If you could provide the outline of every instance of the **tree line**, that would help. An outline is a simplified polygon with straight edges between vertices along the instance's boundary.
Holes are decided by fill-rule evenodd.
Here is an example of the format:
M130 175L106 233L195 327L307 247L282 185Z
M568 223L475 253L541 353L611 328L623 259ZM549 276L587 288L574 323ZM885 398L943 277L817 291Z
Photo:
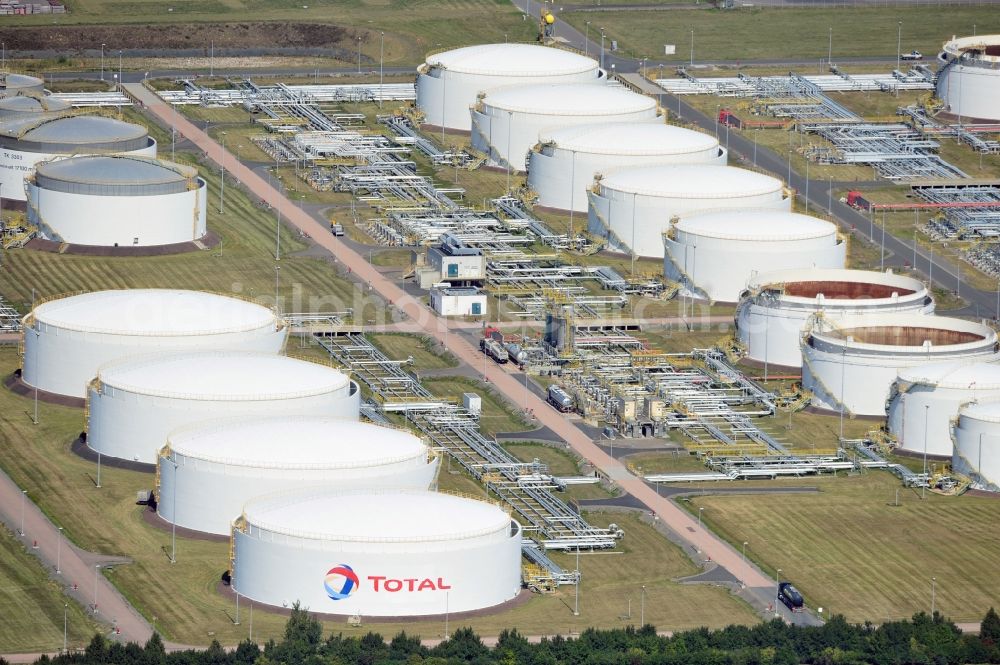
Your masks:
M532 642L515 630L503 631L494 647L486 646L470 628L461 628L433 647L424 646L419 638L402 632L388 641L373 631L362 636L333 634L324 639L321 624L306 611L297 607L291 613L282 638L261 645L247 640L228 651L215 641L207 649L167 652L158 633L143 646L135 643L121 644L97 634L83 651L35 661L49 665L285 665L447 665L471 663L477 665L795 665L800 663L822 665L943 665L973 663L1000 663L1000 617L992 608L984 615L979 635L965 634L940 614L917 613L911 619L880 624L850 624L841 616L833 616L825 625L812 627L789 626L779 619L751 626L733 626L713 631L703 628L662 636L650 625L609 630L588 629L575 638L554 637Z

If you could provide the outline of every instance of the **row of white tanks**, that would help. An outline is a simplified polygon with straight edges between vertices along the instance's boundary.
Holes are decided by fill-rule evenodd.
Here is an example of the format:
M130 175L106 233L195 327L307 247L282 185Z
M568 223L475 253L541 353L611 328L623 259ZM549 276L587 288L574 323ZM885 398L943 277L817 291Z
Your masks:
M30 386L63 397L87 397L87 446L102 456L157 466L156 508L160 519L185 529L232 538L231 582L237 593L264 604L286 606L297 601L317 612L372 616L420 615L483 609L513 599L520 591L520 527L503 509L488 503L429 491L437 476L437 458L423 441L407 431L359 422L360 392L356 383L334 368L280 355L288 329L269 308L231 297L192 291L146 289L110 291L79 295L38 304L25 319L22 379ZM492 573L483 579L482 566Z
M457 49L429 56L417 78L417 105L429 125L470 132L472 145L487 156L489 165L527 172L527 187L537 195L538 206L563 212L586 213L589 233L605 240L611 249L664 259L664 273L687 291L717 301L736 302L751 273L767 268L843 267L846 247L830 222L791 213L791 198L780 180L758 172L726 166L727 153L714 136L665 124L654 99L609 84L593 59L555 48L515 44L493 44Z
M1000 401L1000 358L996 331L984 323L934 315L934 301L924 284L916 279L887 272L812 269L774 271L756 275L748 283L736 311L737 337L749 359L777 371L786 368L801 368L803 387L812 393L811 406L828 411L887 418L887 428L902 451L951 461L956 469L972 477L977 487L996 490L1000 479Z
M26 207L29 223L38 227L43 238L72 245L135 247L171 245L199 240L206 235L207 186L193 168L156 159L157 143L142 126L95 114L75 113L67 102L45 95L40 79L35 86L25 80L34 78L21 76L23 85L7 90L7 96L0 98L0 198Z

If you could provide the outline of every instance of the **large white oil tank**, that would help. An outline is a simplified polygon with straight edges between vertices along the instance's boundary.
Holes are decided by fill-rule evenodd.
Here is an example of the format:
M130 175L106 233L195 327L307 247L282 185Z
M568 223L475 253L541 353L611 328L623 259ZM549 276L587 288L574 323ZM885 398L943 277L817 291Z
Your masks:
M777 269L842 268L846 260L846 242L839 238L836 224L815 217L786 211L746 209L688 215L683 216L661 240L665 248L664 271L666 277L680 283L685 290L713 301L737 302L752 277L763 271Z
M45 94L44 83L43 79L28 75L4 72L0 72L0 97L7 97L19 95L25 95L40 96Z
M620 169L599 177L588 193L589 200L588 223L589 231L596 236L606 238L611 248L627 252L635 246L637 255L664 258L663 233L669 229L672 218L703 211L736 208L770 209L788 212L791 207L791 200L780 180L757 172L723 165L659 165Z
M233 520L241 514L244 504L254 497L302 488L325 486L340 489L428 489L436 477L437 459L423 441L406 430L337 418L313 416L272 416L207 422L179 429L170 434L158 457L157 514L169 523L207 533L229 535Z
M992 361L997 359L997 334L987 325L955 318L906 313L893 313L832 317L818 316L812 320L811 330L804 335L802 347L803 363L802 381L804 388L812 392L812 405L819 408L839 411L843 400L845 413L867 416L885 416L891 388L900 369L949 361Z
M977 120L1000 121L1000 34L954 38L945 44L938 58L937 97L944 101L946 112L959 118L962 122L973 123Z
M603 77L596 60L567 50L538 45L503 43L477 45L445 51L428 56L425 63L419 67L416 83L416 106L424 115L424 122L429 125L467 132L471 130L470 108L476 101L480 93L506 86L533 84L596 83Z
M153 464L171 432L180 427L215 418L268 415L301 415L337 417L357 420L359 416L360 400L359 389L343 373L326 366L278 355L247 352L204 352L170 354L124 360L103 365L88 390L89 410L87 442L90 448L106 456Z
M54 158L86 154L125 153L156 157L156 143L144 127L111 118L95 115L46 116L16 118L0 123L0 197L13 201L26 201L25 179L33 173L37 164Z
M94 292L48 301L36 306L24 320L24 349L22 379L29 385L50 393L81 398L86 397L87 387L102 365L118 359L154 353L213 349L278 353L283 346L287 330L283 321L270 308L233 297L196 291L159 289L128 289Z
M897 380L891 389L888 414L888 428L902 450L950 460L953 452L951 436L951 421L955 419L961 406L974 401L1000 399L1000 365L983 362L947 362L904 368L899 371Z
M563 211L587 212L588 193L596 174L620 168L666 164L712 164L725 165L727 154L715 136L663 123L635 122L558 127L541 130L538 143L529 153L527 186L538 195L537 205Z
M763 272L751 277L741 297L736 316L737 338L745 350L747 357L758 362L789 367L802 367L800 339L808 319L817 312L832 315L896 312L934 313L934 302L926 286L919 280L887 271L882 272L842 269L809 268Z
M622 88L598 84L575 83L562 85L528 85L503 88L486 93L472 109L472 132L471 141L474 148L488 155L488 164L521 172L526 170L529 150L538 142L541 131L553 128L606 122L660 122L657 104L652 98Z
M99 155L57 160L40 164L26 182L29 221L38 227L45 238L76 245L138 247L169 245L195 241L206 235L207 186L194 167L133 155Z
M347 615L408 617L463 612L492 607L516 598L521 588L521 528L504 509L485 501L428 491L335 493L329 490L300 492L249 501L233 528L232 586L240 595L267 605L289 607L297 601L313 612Z
M982 402L965 406L960 411L952 432L954 444L952 466L954 470L971 478L975 488L1000 493L1000 402Z
M71 110L71 105L67 102L58 98L47 96L17 95L18 96L0 97L0 121L30 117L42 117L42 114L52 114L64 112Z

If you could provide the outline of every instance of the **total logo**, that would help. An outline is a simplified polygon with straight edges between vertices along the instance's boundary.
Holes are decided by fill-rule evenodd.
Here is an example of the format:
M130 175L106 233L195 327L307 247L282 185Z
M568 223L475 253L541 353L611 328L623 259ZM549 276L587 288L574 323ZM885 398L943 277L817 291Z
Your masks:
M443 578L391 578L386 576L370 575L364 579L371 585L371 591L378 593L417 592L427 591L446 590L452 589L451 585L444 582ZM324 581L325 590L329 598L336 601L346 599L362 586L359 576L352 567L346 564L338 564L327 572Z

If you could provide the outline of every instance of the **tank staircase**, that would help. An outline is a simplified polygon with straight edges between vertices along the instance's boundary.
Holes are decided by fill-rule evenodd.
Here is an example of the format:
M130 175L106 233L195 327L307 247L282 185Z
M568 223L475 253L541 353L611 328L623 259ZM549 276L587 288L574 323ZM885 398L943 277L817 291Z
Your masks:
M519 461L494 440L486 438L479 430L478 418L467 410L436 397L402 367L407 362L391 360L359 333L345 333L316 338L320 345L330 353L331 357L371 390L373 400L363 407L381 413L401 413L438 448L459 464L490 493L509 505L518 518L526 535L525 545L547 550L608 549L615 547L618 536L616 531L591 526L565 502L551 493L559 487L542 463Z

